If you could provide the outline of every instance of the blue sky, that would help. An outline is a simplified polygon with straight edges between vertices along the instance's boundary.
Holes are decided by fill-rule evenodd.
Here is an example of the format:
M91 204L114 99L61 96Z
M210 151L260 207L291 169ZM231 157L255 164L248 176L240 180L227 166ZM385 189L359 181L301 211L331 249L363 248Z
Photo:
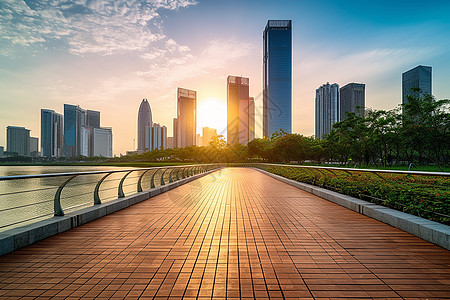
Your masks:
M392 109L401 102L401 73L420 64L433 66L433 94L438 98L450 98L450 17L450 1L335 1L197 0L131 0L127 1L85 0L1 0L0 5L0 122L0 145L5 145L6 125L24 126L32 130L31 135L40 136L40 108L49 108L62 113L64 103L78 104L84 108L101 110L102 126L113 126L114 153L119 154L132 149L135 136L137 111L142 98L148 98L153 112L153 120L167 126L170 137L172 130L172 119L176 114L176 88L179 86L198 90L199 120L198 127L212 125L223 132L226 113L223 109L206 112L202 109L210 99L217 99L226 110L226 76L231 75L242 75L250 78L250 93L261 106L262 68L262 32L268 19L293 19L293 131L310 136L314 133L314 94L317 87L326 82L336 82L342 86L351 81L366 83L366 106L379 109Z

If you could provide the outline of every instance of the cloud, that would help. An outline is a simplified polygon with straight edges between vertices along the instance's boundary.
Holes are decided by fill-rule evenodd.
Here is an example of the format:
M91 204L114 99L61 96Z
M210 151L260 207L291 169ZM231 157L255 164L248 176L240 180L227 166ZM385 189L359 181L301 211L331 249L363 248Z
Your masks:
M195 0L123 0L119 1L111 0L32 0L1 0L0 5L0 53L11 52L14 47L42 47L46 48L57 47L67 48L70 53L78 55L93 53L105 55L135 51L143 51L156 41L166 38L161 28L160 10L175 10L197 4Z

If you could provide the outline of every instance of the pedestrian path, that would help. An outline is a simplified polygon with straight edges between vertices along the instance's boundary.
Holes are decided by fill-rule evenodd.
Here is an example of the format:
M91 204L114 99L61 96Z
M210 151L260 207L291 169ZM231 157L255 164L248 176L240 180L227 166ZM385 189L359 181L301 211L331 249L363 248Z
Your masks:
M339 206L278 181L253 169L239 168L227 168L213 173L123 210L0 257L0 298L47 299L79 298L94 299L168 299L229 299L362 298L450 298L450 252L390 226Z

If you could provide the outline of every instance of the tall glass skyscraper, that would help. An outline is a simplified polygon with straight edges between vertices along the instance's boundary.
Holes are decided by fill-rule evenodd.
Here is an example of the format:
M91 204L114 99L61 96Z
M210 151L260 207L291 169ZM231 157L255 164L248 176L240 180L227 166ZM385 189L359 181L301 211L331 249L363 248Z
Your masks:
M282 129L288 133L292 132L292 48L292 20L269 20L265 28L263 35L264 50L263 57L263 137L270 137L276 131Z
M364 116L365 100L365 84L359 83L350 83L340 88L340 93L339 98L340 96L339 111L339 121L344 121L347 117L346 113L350 112L354 113L359 116ZM358 110L357 106L361 107Z
M86 111L78 106L68 104L64 104L64 157L76 157L81 155L81 127L86 125Z
M174 146L180 148L196 145L196 138L197 116L197 92L195 91L182 88L177 88L177 117L174 121Z
M402 74L402 104L406 104L407 100L406 96L409 95L416 97L422 96L424 94L432 94L432 67L420 65L416 67L403 73ZM421 93L411 91L411 88L415 87L421 89Z
M63 155L62 151L63 149L63 116L55 111L47 109L41 109L41 156L46 157L59 157Z
M147 99L143 99L140 105L138 113L138 146L137 151L145 151L146 149L151 150L151 133L153 124L152 119L152 115L150 106Z
M250 107L249 86L249 78L233 76L228 76L227 81L227 140L228 144L241 144L245 145L249 142L250 134L249 132L250 128L250 112L249 105Z
M330 133L334 123L339 122L339 86L337 83L331 84L327 83L316 89L315 108L315 137L319 139L323 138Z

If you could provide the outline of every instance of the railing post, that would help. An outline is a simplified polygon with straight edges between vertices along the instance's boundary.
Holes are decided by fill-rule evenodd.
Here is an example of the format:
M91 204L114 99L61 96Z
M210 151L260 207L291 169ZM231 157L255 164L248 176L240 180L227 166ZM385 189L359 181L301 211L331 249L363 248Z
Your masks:
M75 176L72 176L68 179L60 186L58 188L55 195L54 200L54 216L64 216L64 212L61 205L60 200L61 194L63 189L71 180L77 176L78 175L73 175Z
M96 185L95 189L94 190L94 205L98 205L101 204L101 200L99 196L99 191L101 183L112 173L108 173L100 179Z
M179 175L181 168L177 168L176 175L176 181L178 181L180 179Z
M164 175L167 170L167 167L163 172L161 176L161 186L165 185L164 179Z
M160 169L156 169L156 171L152 174L151 181L151 188L156 188L154 180L155 175L158 171Z
M173 181L172 177L172 173L174 170L174 168L172 168L169 174L169 183L172 183Z
M126 196L125 195L123 191L123 184L126 177L132 172L133 172L133 170L128 172L123 176L123 177L120 182L118 188L118 198L122 198Z
M149 170L144 171L139 178L137 185L137 192L141 192L143 191L141 181L142 183L142 180L143 176L151 169L147 169Z

